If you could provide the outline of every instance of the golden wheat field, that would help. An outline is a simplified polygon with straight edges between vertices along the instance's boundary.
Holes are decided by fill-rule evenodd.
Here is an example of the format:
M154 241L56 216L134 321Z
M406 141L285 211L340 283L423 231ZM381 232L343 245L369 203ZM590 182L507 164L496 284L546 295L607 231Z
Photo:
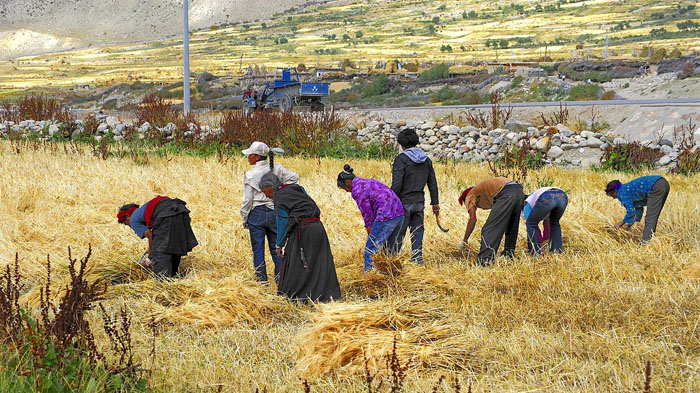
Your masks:
M366 236L359 211L350 195L337 189L335 180L343 160L278 157L277 161L300 174L301 182L321 208L343 292L343 300L318 306L293 304L275 295L274 288L255 283L248 234L242 227L238 212L242 195L242 175L250 167L242 156L223 163L215 158L150 158L147 163L117 158L104 160L86 153L68 155L61 149L27 149L17 154L6 141L0 144L0 265L12 263L17 252L27 285L23 300L28 307L38 304L38 285L44 282L47 253L52 261L52 283L58 290L65 280L68 245L74 256L83 256L92 245L88 278L105 280L110 284L103 305L112 312L124 304L133 318L133 338L138 360L153 371L150 380L157 391L302 392L301 380L308 380L313 392L366 392L363 351L370 371L385 379L387 358L395 338L400 361L410 361L404 391L431 391L441 375L448 377L437 391L453 391L450 386L456 377L475 392L641 392L646 361L652 362L652 392L700 392L700 225L700 177L667 176L672 190L661 216L657 237L646 247L638 246L642 228L638 223L630 233L614 233L609 227L622 217L623 208L600 191L616 174L548 169L530 172L526 193L548 178L569 193L569 205L563 220L565 254L534 259L526 254L523 224L514 261L499 259L491 269L474 265L479 229L487 217L482 210L466 256L457 252L468 214L455 200L463 187L491 176L487 168L468 164L435 164L441 192L442 223L451 229L446 235L438 230L431 214L426 213L425 266L412 266L403 252L403 268L392 276L362 272L362 250ZM117 207L127 202L145 203L158 193L186 200L191 211L192 223L200 244L184 261L184 278L170 282L155 282L134 263L147 245L115 220ZM350 161L358 175L390 182L390 161ZM161 325L154 359L150 359L151 316ZM95 310L90 318L102 347L109 345L100 329L101 318ZM633 176L618 175L623 182Z

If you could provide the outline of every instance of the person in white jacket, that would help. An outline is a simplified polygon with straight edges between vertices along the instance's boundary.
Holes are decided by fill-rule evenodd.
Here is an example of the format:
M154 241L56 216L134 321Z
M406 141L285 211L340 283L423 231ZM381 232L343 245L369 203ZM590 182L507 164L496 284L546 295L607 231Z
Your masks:
M243 222L243 227L249 229L253 256L253 261L256 277L259 281L266 282L267 278L265 259L265 239L267 238L268 246L275 268L275 281L278 278L282 262L275 250L277 231L276 215L273 202L259 188L259 183L263 175L269 172L274 173L284 184L298 183L299 177L296 173L285 168L279 164L274 164L274 154L265 143L255 141L250 147L241 153L247 155L249 164L255 166L244 174L243 200L240 212Z

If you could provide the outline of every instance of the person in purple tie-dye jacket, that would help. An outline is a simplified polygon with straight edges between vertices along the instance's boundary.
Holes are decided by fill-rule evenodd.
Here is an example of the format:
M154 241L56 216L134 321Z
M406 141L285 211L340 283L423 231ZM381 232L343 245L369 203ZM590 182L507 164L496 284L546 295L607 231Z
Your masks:
M363 218L368 235L364 255L364 271L375 268L371 256L381 249L390 255L398 253L398 238L404 219L404 210L401 202L397 195L388 187L377 180L360 178L353 174L353 168L345 163L344 170L338 175L337 182L338 187L350 193L357 204Z

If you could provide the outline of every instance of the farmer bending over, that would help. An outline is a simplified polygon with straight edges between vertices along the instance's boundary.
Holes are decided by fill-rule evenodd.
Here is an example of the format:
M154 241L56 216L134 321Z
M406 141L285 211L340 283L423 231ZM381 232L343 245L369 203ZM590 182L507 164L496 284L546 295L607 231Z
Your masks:
M179 199L173 199L163 196L158 196L142 206L135 204L128 204L121 207L117 215L119 223L131 227L138 237L148 239L148 254L153 266L154 275L158 278L172 278L176 276L179 266L181 257L187 255L198 243L190 225L190 211L185 207L187 203Z
M469 219L463 240L460 246L460 251L466 247L468 240L476 225L476 209L479 208L491 211L481 231L481 239L480 250L477 257L477 262L483 266L491 266L504 234L505 234L505 244L502 255L513 258L518 233L519 219L524 196L521 184L503 177L496 177L484 181L473 187L468 188L460 195L458 202L465 205L469 213Z
M640 222L644 212L644 206L647 206L647 210L642 239L642 243L648 243L655 233L658 220L660 213L664 206L670 190L670 186L666 179L657 175L650 175L637 178L627 183L622 183L618 180L613 180L607 184L605 191L608 196L618 199L622 206L626 209L626 213L622 220L614 226L615 230L622 228L629 229L634 222Z
M568 197L566 193L559 188L553 187L544 187L537 190L526 198L523 207L522 216L526 221L528 247L528 251L532 256L537 256L541 255L541 247L544 241L550 239L550 252L555 253L560 253L563 251L562 240L562 233L560 223L560 219L564 213L568 203ZM539 222L543 222L543 233L539 228Z
M432 162L423 150L416 147L420 139L413 128L402 130L396 138L403 151L395 159L392 166L392 183L391 188L401 200L405 214L404 222L400 230L397 249L400 250L407 230L410 228L410 233L412 254L411 261L421 264L423 260L422 255L422 248L424 232L424 206L425 200L424 189L427 184L430 194L432 209L434 214L439 214L438 186Z
M337 180L338 187L350 193L357 204L359 209L362 214L368 236L364 254L364 271L375 268L371 257L382 248L389 256L398 253L397 244L398 236L404 220L404 210L400 200L391 189L379 181L372 179L365 179L357 177L353 174L353 168L346 164L343 171L339 173Z
M295 300L307 301L306 300L326 302L335 299L340 299L341 293L328 238L325 228L320 219L320 210L313 199L309 196L304 188L296 184L283 184L277 176L269 172L262 176L259 187L268 198L273 199L276 212L277 234L276 253L283 261L278 281L278 293ZM285 247L283 256L281 247Z

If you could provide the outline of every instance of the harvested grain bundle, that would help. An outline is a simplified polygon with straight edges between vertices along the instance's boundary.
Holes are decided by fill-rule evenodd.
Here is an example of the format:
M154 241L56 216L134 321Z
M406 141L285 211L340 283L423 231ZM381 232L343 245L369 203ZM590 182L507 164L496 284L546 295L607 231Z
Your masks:
M119 284L143 281L153 276L153 272L145 268L140 265L135 261L121 258L90 265L87 272L88 281L103 280L113 284Z
M346 296L355 296L373 299L395 295L413 294L418 295L427 292L433 293L442 292L448 295L453 294L461 285L446 274L431 268L409 264L402 269L402 274L398 276L382 274L374 270L363 274L362 269L344 267L338 269L338 276Z
M396 353L401 361L409 361L409 367L456 369L463 369L471 356L468 339L458 331L456 321L451 320L445 311L432 305L440 301L439 297L414 296L412 297L394 298L383 302L352 304L335 303L317 305L318 312L308 314L312 320L312 326L301 334L298 338L300 357L295 370L301 375L306 377L316 374L324 374L332 371L354 373L364 370L363 350L369 366L373 371L379 369L390 355L396 338Z
M187 298L179 304L171 306L155 305L154 317L158 320L164 320L179 324L193 324L214 327L231 325L239 322L243 322L256 326L267 325L283 307L283 301L271 294L265 293L262 286L235 278L231 278L217 283L216 288L208 288L202 292L192 291L192 287L175 284L177 288L167 295L167 299ZM187 291L189 296L178 295L178 290ZM168 291L168 286L175 283L164 283L163 290Z
M376 271L380 273L385 275L397 277L400 275L403 268L403 262L402 262L405 258L400 254L389 255L384 252L380 252L373 255L372 259L375 266Z
M159 281L151 279L139 282L111 287L107 295L108 298L117 298L121 297L145 299L161 305L165 307L179 306L191 299L205 296L206 290L200 283L188 280L188 281L175 280L171 281Z
M89 283L98 282L102 282L106 285L110 284L117 284L127 282L136 282L146 280L152 276L152 273L144 269L134 262L121 259L115 259L108 261L103 261L89 260L86 265L85 278ZM52 266L50 282L52 303L62 290L68 286L70 278L65 265ZM40 292L45 284L34 286L22 296L21 301L30 308L35 309L39 307L40 303ZM45 275L40 279L46 280Z

